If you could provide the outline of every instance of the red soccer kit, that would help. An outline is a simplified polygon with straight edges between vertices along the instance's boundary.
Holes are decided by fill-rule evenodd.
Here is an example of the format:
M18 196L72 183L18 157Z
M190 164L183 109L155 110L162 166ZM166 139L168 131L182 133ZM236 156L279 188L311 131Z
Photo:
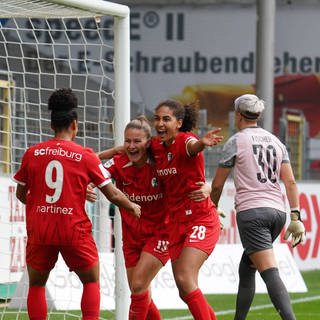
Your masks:
M28 244L55 245L76 245L86 242L86 235L91 235L92 229L92 224L85 211L86 188L89 183L92 182L101 187L111 182L107 175L106 171L97 156L91 149L82 147L74 142L56 139L52 139L47 141L33 146L28 149L24 155L20 169L15 175L14 179L17 183L28 186L26 209Z
M167 248L168 244L168 234L166 228L166 214L164 207L163 189L158 179L154 164L148 162L141 168L137 168L131 163L126 154L122 154L115 156L104 165L110 175L115 181L118 188L123 191L128 198L141 206L141 215L140 219L136 219L132 214L124 209L120 208L122 220L122 231L124 255L127 268L135 266L140 256L142 250L150 253L155 256L164 264L168 261L169 257Z
M204 160L202 152L192 157L187 152L186 145L192 139L197 139L197 137L191 133L181 131L170 146L166 147L157 137L153 138L151 146L155 158L158 177L164 184L166 207L169 214L169 230L170 256L173 260L179 256L183 246L189 246L196 247L210 254L219 238L220 230L220 225L219 220L214 203L209 197L202 201L197 202L189 198L188 195L193 190L200 189L196 182L205 182L204 171Z

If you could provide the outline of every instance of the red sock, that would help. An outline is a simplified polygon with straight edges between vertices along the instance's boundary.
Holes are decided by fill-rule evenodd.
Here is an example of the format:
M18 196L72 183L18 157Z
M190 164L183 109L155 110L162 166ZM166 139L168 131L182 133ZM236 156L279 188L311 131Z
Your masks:
M82 319L85 320L96 320L99 318L100 304L100 287L99 282L88 282L83 285L83 290L81 302Z
M188 294L184 299L184 300L187 304L189 309L193 316L195 320L206 320L211 319L211 316L209 311L208 304L204 296L199 288L194 291Z
M212 308L207 301L208 308L210 315L210 320L217 320L217 318L215 314L213 309Z
M30 286L29 289L27 299L27 306L29 318L31 320L45 320L47 315L47 307L45 293L45 287L39 286Z
M131 302L129 312L129 320L145 320L147 316L149 308L149 293L147 290L146 292L138 294L131 294Z
M147 320L161 320L161 316L159 311L155 304L154 303L152 299L151 300L151 301L149 305L148 313L146 319Z

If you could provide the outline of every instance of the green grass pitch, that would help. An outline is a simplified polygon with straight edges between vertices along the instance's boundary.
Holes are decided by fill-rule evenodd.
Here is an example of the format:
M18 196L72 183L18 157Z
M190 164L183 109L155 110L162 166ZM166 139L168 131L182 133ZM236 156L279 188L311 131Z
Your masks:
M320 320L320 270L314 270L316 271L301 272L308 288L308 292L304 293L295 293L290 295L294 311L298 320ZM250 311L246 320L276 320L281 319L273 307L267 294L256 294ZM224 295L207 295L207 299L216 312L218 320L233 320L235 300L236 296L233 294ZM164 320L191 320L193 319L188 310L161 310L161 315ZM10 310L4 311L3 307L0 307L0 320L28 320L25 310L19 314ZM73 320L78 319L79 312L70 312L69 310L68 315L64 313L49 316L48 319L53 320ZM100 315L100 319L109 320L114 320L114 313L106 311L101 311Z

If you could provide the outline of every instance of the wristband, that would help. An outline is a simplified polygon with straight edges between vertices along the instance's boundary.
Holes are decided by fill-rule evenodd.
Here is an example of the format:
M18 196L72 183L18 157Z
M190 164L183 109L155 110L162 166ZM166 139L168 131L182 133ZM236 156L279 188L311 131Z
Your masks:
M299 210L296 208L292 208L291 211L291 213L293 213L297 215L299 221L301 221L300 210Z

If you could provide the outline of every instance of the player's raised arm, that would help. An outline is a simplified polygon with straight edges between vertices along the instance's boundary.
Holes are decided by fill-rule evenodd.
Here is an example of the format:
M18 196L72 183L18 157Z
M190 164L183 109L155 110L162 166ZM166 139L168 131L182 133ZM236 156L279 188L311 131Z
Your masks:
M204 150L206 146L213 146L217 144L222 141L223 137L224 136L217 135L221 130L221 128L217 128L219 129L212 130L208 132L202 137L198 140L191 140L187 145L187 149L189 153L189 154L194 155Z

